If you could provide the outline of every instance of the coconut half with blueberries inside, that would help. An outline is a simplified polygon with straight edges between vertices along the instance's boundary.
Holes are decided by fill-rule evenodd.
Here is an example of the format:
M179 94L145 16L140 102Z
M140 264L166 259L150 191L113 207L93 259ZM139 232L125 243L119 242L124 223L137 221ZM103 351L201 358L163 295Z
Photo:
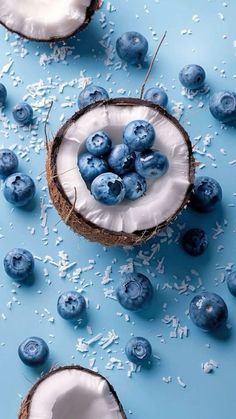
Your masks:
M1 0L0 5L0 23L5 26L9 30L29 39L40 41L55 41L69 37L86 26L90 21L93 14L100 6L102 0Z

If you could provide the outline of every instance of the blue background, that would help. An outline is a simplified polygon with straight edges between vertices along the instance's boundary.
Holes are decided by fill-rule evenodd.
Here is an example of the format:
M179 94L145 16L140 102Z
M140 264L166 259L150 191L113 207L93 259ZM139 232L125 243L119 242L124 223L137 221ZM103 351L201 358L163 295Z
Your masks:
M95 367L109 378L115 387L129 417L137 419L181 419L189 417L193 419L234 419L236 406L235 391L236 300L229 294L224 280L226 271L235 263L236 247L236 219L235 215L236 187L235 164L228 164L236 158L235 129L223 127L209 115L206 95L190 100L182 96L177 74L182 66L192 62L201 64L207 72L207 83L211 91L228 88L234 90L236 82L235 49L234 45L236 4L233 0L227 0L227 6L220 0L145 0L111 0L112 9L107 1L84 32L65 42L52 46L25 41L0 29L1 44L0 69L12 60L10 71L0 73L9 93L5 122L0 118L1 145L14 147L20 158L20 170L31 173L37 184L37 197L32 209L12 209L0 195L1 214L0 223L0 260L14 246L29 248L36 257L44 259L48 254L55 261L59 261L58 252L63 250L68 256L70 262L77 262L76 268L88 267L90 258L96 262L93 269L82 272L78 285L70 280L74 268L70 271L70 278L60 278L57 266L37 259L35 281L31 286L24 285L19 288L0 270L0 357L1 419L15 419L21 398L42 371L28 369L18 360L17 347L26 336L39 335L49 342L51 353L49 365L78 363L88 367L90 358L96 358ZM134 29L141 32L150 40L149 60L162 33L168 29L168 35L149 81L149 87L161 82L168 91L171 112L171 100L184 103L183 124L195 143L194 137L203 136L197 147L204 153L196 156L205 166L200 171L219 180L223 188L224 196L222 207L216 212L206 215L199 215L187 210L176 220L168 237L164 234L141 248L127 250L120 248L106 249L76 236L61 223L57 225L58 233L53 230L59 218L54 209L48 208L47 232L41 225L40 204L48 202L45 177L39 174L44 171L43 126L47 106L39 107L39 96L28 98L29 103L35 103L36 125L32 132L15 127L11 114L11 107L25 96L28 86L41 80L50 87L41 90L46 101L54 96L54 105L50 120L49 132L55 133L61 123L60 115L70 116L77 109L76 100L79 91L81 72L109 90L112 97L127 95L136 96L146 70L119 65L119 59L113 51L116 38L125 31ZM229 322L232 328L217 336L204 333L193 326L187 315L188 304L194 293L194 288L180 295L173 283L179 284L189 276L186 281L197 287L198 278L193 270L198 271L202 281L202 288L217 292L224 297L229 309ZM141 272L148 274L157 290L154 301L148 312L143 314L129 314L130 321L125 320L125 312L116 301L104 296L104 288L116 287L120 274L118 269L132 257ZM89 299L88 322L94 335L114 330L120 338L110 348L110 354L95 343L85 355L75 350L77 337L91 338L85 324L75 329L56 315L56 303L58 292L69 289L82 289L86 283L83 294ZM155 355L161 357L159 362L155 357L151 369L142 371L127 377L128 368L123 349L131 334L143 335L151 341ZM177 241L182 229L196 226L205 228L209 236L210 244L206 253L198 259L185 255ZM171 329L162 320L165 315L175 316L190 329L188 338L170 338ZM219 368L209 375L203 373L201 363L211 359L219 362ZM125 369L106 370L106 366L110 356L120 359ZM100 282L108 265L112 266L111 282L105 286ZM161 247L145 265L140 257L142 250L148 257L157 243ZM60 53L57 60L49 59L56 47L68 50L64 58ZM63 93L59 93L59 84L73 80L73 87L66 86ZM216 221L222 226L223 232L214 240ZM163 258L164 273L158 272L158 262ZM203 145L206 134L212 136L210 145ZM178 375L187 385L183 389L177 381ZM161 379L170 375L173 381L167 384ZM194 15L199 15L199 23L192 20ZM49 276L44 276L43 268L48 268ZM105 60L108 52L111 59L110 64ZM58 235L63 240L56 246ZM66 101L70 107L62 107ZM55 323L49 322L53 316Z

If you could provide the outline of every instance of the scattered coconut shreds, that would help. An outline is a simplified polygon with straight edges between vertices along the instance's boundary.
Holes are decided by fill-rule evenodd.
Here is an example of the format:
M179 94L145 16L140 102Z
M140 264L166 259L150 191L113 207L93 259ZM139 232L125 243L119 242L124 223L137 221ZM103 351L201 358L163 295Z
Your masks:
M212 360L210 360L201 364L201 368L202 368L204 373L208 374L214 372L214 370L218 368L219 366L219 365L216 361Z
M178 377L177 375L177 381L179 385L183 388L186 388L187 386L182 380L179 375Z

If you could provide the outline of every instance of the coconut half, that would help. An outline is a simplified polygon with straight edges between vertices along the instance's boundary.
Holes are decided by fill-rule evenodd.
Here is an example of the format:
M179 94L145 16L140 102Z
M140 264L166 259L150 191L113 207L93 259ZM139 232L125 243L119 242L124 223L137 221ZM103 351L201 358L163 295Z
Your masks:
M68 37L72 35L89 23L92 15L100 6L102 0L0 0L0 23L5 26L9 30L29 39L40 41L54 41Z
M191 190L194 176L194 162L191 143L187 134L177 120L160 107L150 102L139 99L125 98L118 98L95 103L79 111L61 128L50 146L47 161L47 177L50 195L55 206L63 220L76 232L92 240L107 245L119 244L124 245L131 245L139 243L151 237L159 230L175 219L180 210L187 204ZM124 200L121 204L111 207L101 204L94 199L81 176L77 164L78 155L85 150L85 140L89 135L98 130L104 130L111 138L114 144L122 143L123 128L134 119L141 119L149 121L154 127L156 134L154 148L158 149L168 157L169 163L169 170L164 176L156 180L148 181L148 189L146 195L135 201Z
M90 370L77 366L67 366L52 370L38 381L32 388L22 403L19 414L18 419L113 419L126 419L126 415L113 387L104 377Z

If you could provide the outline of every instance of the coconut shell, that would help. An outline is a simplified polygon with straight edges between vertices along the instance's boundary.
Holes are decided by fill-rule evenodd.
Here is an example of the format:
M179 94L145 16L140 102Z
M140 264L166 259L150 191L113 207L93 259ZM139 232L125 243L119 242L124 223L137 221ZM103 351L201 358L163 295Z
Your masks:
M195 172L195 161L193 155L193 151L191 142L187 133L177 120L161 107L145 100L134 98L116 98L97 102L82 109L74 114L60 129L52 142L48 144L48 151L46 163L46 173L48 184L49 193L53 203L63 221L75 232L94 242L98 242L104 245L109 246L115 245L130 246L140 244L151 238L170 223L174 221L178 214L188 203L193 184ZM76 121L85 113L95 108L105 106L103 104L121 106L146 106L152 108L166 117L180 130L187 145L189 153L189 186L184 199L178 210L169 218L157 226L146 230L138 231L130 234L123 232L114 232L110 230L102 228L94 224L87 220L80 214L74 210L73 206L68 199L59 181L57 174L56 161L59 148L65 133L72 123Z
M71 366L66 366L52 369L50 372L41 377L33 386L21 404L20 409L18 416L18 419L28 419L29 417L31 401L38 387L44 380L48 378L52 375L64 370L69 369L69 370L74 369L89 373L90 374L105 380L118 405L123 419L127 419L125 413L116 393L113 387L106 378L99 374L91 370L90 370L78 365L69 365Z

